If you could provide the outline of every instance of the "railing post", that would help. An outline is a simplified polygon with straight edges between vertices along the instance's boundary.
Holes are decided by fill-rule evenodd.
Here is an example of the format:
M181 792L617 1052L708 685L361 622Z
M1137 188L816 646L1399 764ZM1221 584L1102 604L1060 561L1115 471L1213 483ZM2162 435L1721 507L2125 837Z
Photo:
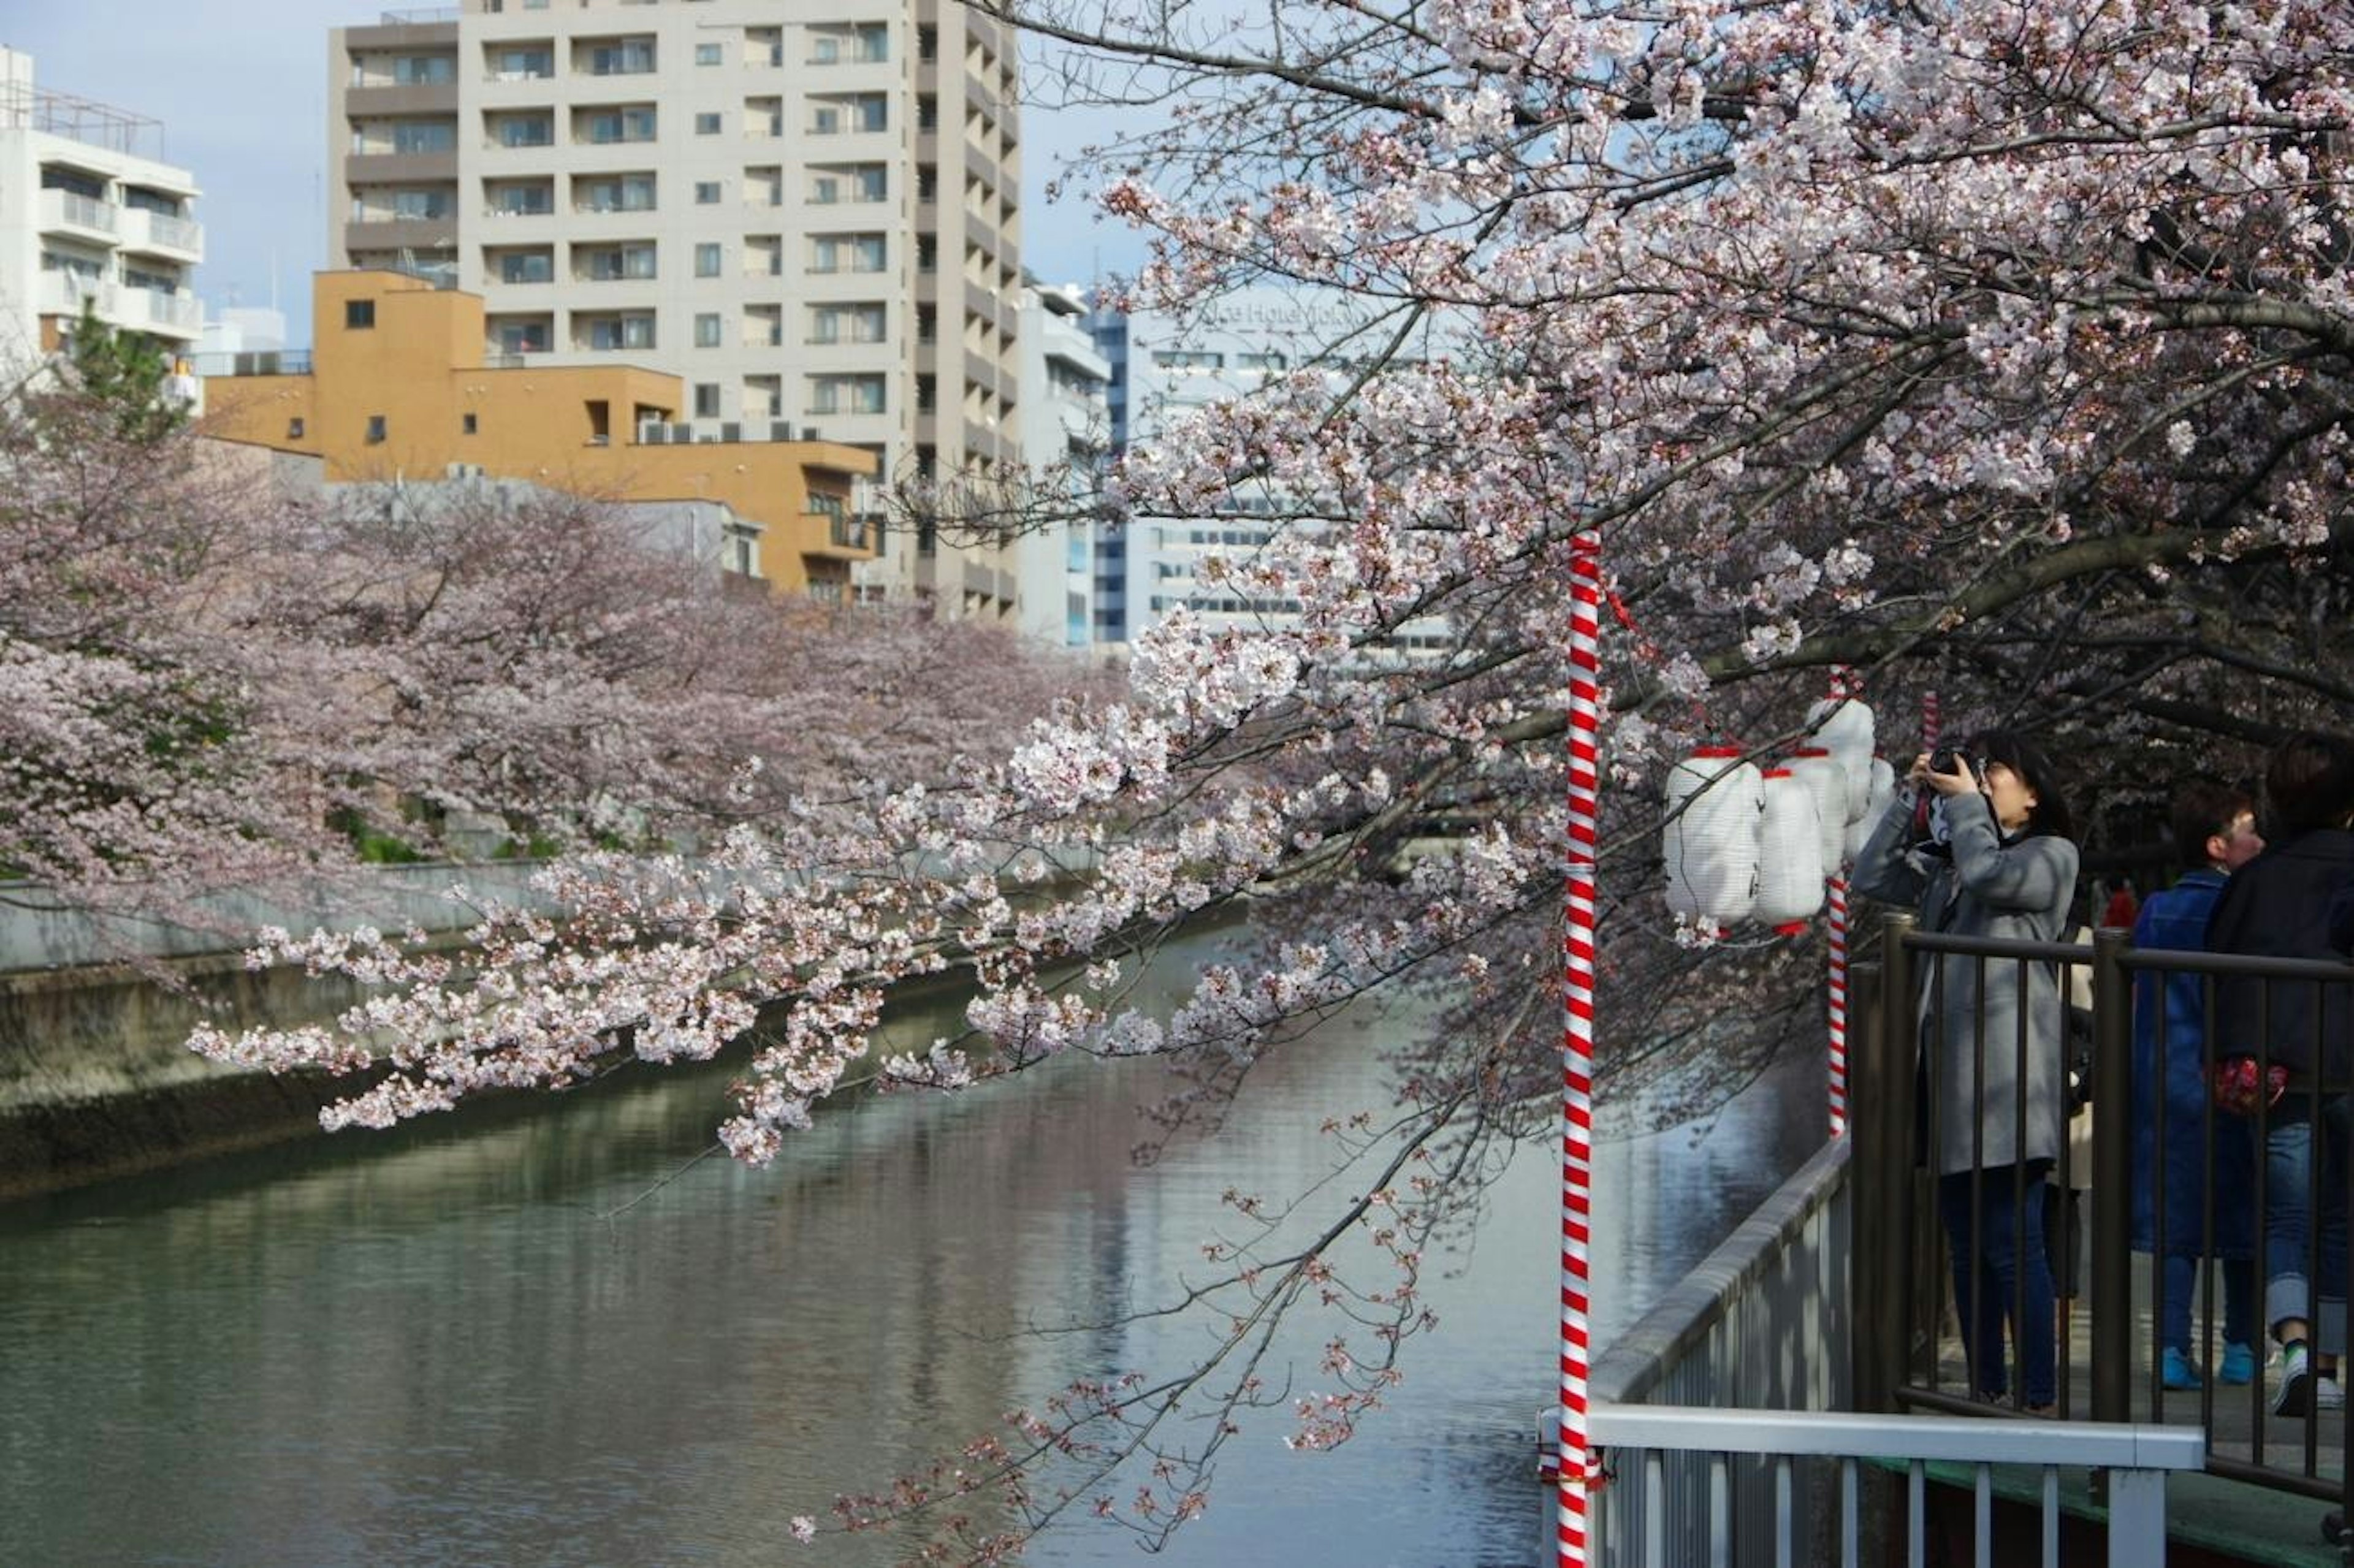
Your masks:
M1912 913L1886 912L1882 918L1878 1003L1875 1012L1880 1076L1872 1113L1883 1128L1878 1160L1866 1169L1884 1190L1883 1227L1876 1240L1882 1252L1872 1263L1876 1271L1873 1308L1878 1316L1883 1383L1893 1409L1895 1390L1905 1382L1916 1341L1914 1316L1920 1305L1915 1286L1921 1234L1918 1185L1912 1166L1915 1110L1915 1074L1919 1050L1919 989L1909 939L1917 923Z
M2094 1120L2090 1275L2092 1376L2092 1420L2121 1422L2129 1418L2135 1319L2130 1280L2131 1127L2131 978L2120 961L2131 947L2129 930L2105 927L2094 933L2093 947L2094 1057L2092 1087Z
M1851 973L1851 993L1861 1004L1854 1012L1861 1025L1850 1060L1849 1136L1852 1142L1849 1179L1851 1217L1849 1253L1849 1307L1853 1330L1853 1362L1850 1370L1854 1408L1862 1412L1890 1412L1902 1367L1902 1249L1896 1245L1897 1217L1904 1191L1900 1176L1891 1179L1892 1160L1901 1160L1903 1154L1890 1152L1903 1105L1893 1091L1887 1024L1882 993L1886 981L1882 965L1856 965Z

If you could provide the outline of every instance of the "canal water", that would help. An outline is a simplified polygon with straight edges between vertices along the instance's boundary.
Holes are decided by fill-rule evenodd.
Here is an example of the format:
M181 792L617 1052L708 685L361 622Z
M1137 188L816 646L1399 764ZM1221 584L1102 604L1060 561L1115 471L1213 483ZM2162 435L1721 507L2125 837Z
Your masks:
M902 1542L867 1536L791 1542L789 1520L917 1467L1078 1377L1173 1368L1207 1342L1204 1323L1131 1317L1205 1276L1204 1243L1240 1233L1225 1192L1294 1192L1330 1170L1326 1118L1385 1106L1380 1044L1414 1020L1398 1002L1362 1006L1259 1065L1248 1097L1214 1138L1184 1139L1140 1165L1137 1107L1166 1087L1158 1065L1074 1062L961 1097L895 1097L829 1112L767 1171L705 1158L726 1069L650 1075L533 1107L382 1135L351 1133L0 1209L0 1564L866 1564L896 1562ZM1495 1182L1476 1247L1432 1260L1424 1281L1441 1326L1410 1346L1405 1382L1354 1440L1328 1454L1289 1451L1282 1412L1250 1418L1224 1451L1208 1507L1159 1560L1181 1567L1505 1568L1541 1560L1551 1498L1533 1476L1533 1419L1555 1383L1558 1162L1551 1146L1526 1148ZM1709 1127L1639 1131L1639 1107L1606 1106L1596 1184L1596 1328L1605 1342L1700 1257L1819 1141L1819 1071L1797 1063L1737 1097ZM1103 1520L1071 1518L1033 1549L1035 1563L1134 1562L1130 1538ZM1293 1388L1314 1391L1330 1321L1310 1321L1286 1341ZM1173 986L1201 954L1176 952L1165 969Z

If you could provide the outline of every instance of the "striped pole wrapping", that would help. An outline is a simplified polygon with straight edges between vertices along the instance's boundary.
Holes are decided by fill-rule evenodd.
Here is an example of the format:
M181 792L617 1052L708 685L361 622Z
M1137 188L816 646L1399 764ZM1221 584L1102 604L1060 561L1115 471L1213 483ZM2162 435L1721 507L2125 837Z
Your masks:
M1922 701L1923 749L1935 750L1940 743L1942 731L1941 705L1938 694L1933 690L1925 693Z
M1832 876L1828 883L1828 965L1829 1133L1834 1139L1843 1134L1847 1126L1847 1065L1848 881L1844 874Z
M1598 536L1590 532L1577 535L1572 548L1572 626L1564 998L1564 1007L1560 1428L1557 1531L1557 1568L1587 1568L1589 1497L1597 1478L1588 1446L1587 1408L1590 1208L1598 786L1600 556Z
M1828 881L1828 1079L1829 1134L1835 1139L1846 1131L1848 1058L1847 1027L1848 947L1849 943L1848 882L1844 866L1837 869ZM1834 701L1861 694L1850 666L1833 665L1829 679L1829 694Z

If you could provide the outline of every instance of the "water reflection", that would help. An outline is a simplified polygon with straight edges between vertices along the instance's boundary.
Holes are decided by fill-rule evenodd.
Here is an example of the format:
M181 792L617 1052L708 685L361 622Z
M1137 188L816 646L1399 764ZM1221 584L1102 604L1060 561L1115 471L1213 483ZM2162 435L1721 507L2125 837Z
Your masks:
M711 1159L649 1192L709 1140L725 1070L645 1078L520 1113L384 1138L352 1135L0 1210L0 1563L872 1563L895 1560L888 1542L860 1540L795 1548L786 1520L947 1448L1080 1373L1162 1364L1201 1344L1200 1329L1169 1322L1038 1338L1024 1326L1108 1319L1195 1275L1228 1185L1280 1193L1324 1170L1323 1117L1380 1101L1374 1044L1405 1020L1367 1014L1339 1023L1260 1070L1253 1098L1214 1141L1180 1143L1150 1169L1132 1163L1137 1103L1159 1092L1155 1068L1055 1070L979 1096L893 1098L828 1116L765 1173ZM1227 1448L1210 1510L1163 1559L1175 1564L1329 1563L1477 1567L1538 1561L1549 1499L1532 1478L1529 1422L1553 1382L1556 1171L1545 1148L1527 1151L1497 1185L1490 1224L1455 1278L1425 1277L1443 1329L1419 1344L1394 1407L1334 1455L1288 1456L1280 1418L1259 1421ZM1682 1131L1604 1144L1597 1171L1597 1328L1605 1336L1670 1283L1810 1148L1819 1113L1802 1065L1746 1095L1697 1148ZM1125 1552L1124 1539L1086 1523L1041 1544L1035 1562L1091 1564Z

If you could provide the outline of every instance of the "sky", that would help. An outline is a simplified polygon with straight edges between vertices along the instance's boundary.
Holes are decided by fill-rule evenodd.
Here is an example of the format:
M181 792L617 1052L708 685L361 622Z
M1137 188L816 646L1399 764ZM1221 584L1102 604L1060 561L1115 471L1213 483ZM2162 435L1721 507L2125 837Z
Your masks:
M330 27L372 22L388 6L332 0L0 0L0 45L34 56L37 85L163 122L163 161L191 170L203 191L196 214L206 228L207 257L196 282L209 309L277 304L288 316L292 344L307 344L308 278L325 259L325 65ZM1023 135L1024 260L1049 281L1086 281L1097 271L1133 270L1142 258L1140 241L1098 221L1076 195L1050 206L1043 191L1065 155L1087 139L1087 129L1076 115L1025 109Z

